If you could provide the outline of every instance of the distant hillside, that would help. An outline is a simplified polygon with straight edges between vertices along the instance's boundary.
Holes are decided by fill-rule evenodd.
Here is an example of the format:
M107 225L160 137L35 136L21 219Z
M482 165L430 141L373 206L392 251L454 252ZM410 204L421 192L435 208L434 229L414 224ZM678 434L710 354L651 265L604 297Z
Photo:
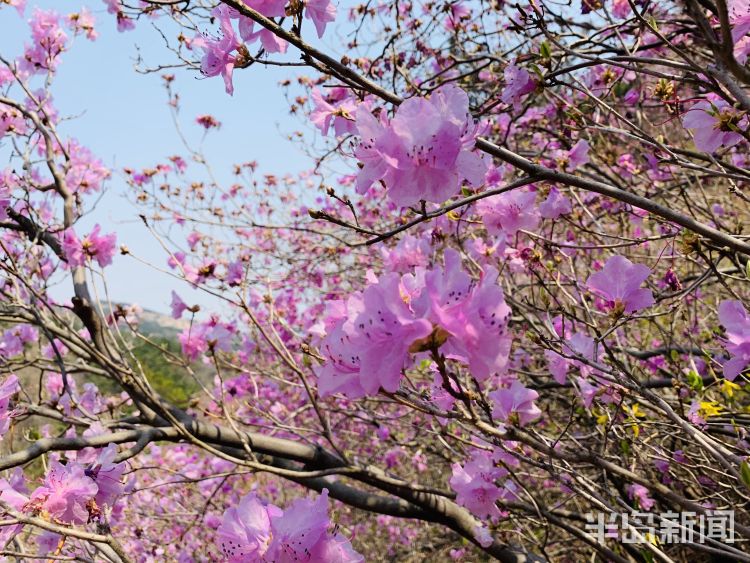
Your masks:
M175 319L170 316L149 310L144 309L140 316L140 321L139 326L142 333L151 336L157 336L167 338L174 338L184 329L189 326L189 320L183 319Z

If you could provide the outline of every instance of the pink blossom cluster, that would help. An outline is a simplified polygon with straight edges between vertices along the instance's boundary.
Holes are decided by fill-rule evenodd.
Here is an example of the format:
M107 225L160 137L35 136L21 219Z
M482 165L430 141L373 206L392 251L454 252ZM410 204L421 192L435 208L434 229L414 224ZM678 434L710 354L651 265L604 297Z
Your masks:
M68 264L72 266L84 266L90 261L96 261L100 267L105 267L111 264L116 248L116 235L113 233L105 235L100 235L101 226L97 224L89 234L80 239L72 229L65 231L62 241L62 247Z
M45 475L42 485L36 488L29 496L22 481L12 484L5 480L0 480L0 500L6 502L17 511L36 514L42 511L59 522L69 524L84 524L94 519L101 519L102 511L107 506L111 508L124 489L122 478L126 468L125 463L115 463L117 448L113 443L98 453L90 463L69 460L65 465L59 461L53 461Z
M317 562L357 563L365 561L363 557L354 550L349 540L337 531L330 531L331 522L328 513L328 490L324 489L315 500L297 499L284 510L261 501L255 493L243 497L238 506L229 508L224 514L223 520L217 531L216 541L229 563L249 563L272 562L276 563Z
M222 3L211 12L218 20L220 28L220 36L216 38L198 34L190 43L192 48L202 49L201 72L210 77L221 75L224 79L226 92L231 95L234 90L232 77L234 68L248 61L247 45L259 40L264 50L269 53L285 53L289 44L262 25L255 31L255 20ZM320 38L327 25L335 20L336 10L331 0L307 0L304 4L304 17L312 21ZM286 0L251 0L246 3L248 7L268 18L285 17ZM236 32L232 20L237 20L238 26Z
M505 302L502 289L496 284L497 270L488 267L477 283L462 269L460 255L451 249L445 251L444 266L431 269L417 268L413 274L390 274L371 280L364 292L352 295L345 301L337 301L329 305L323 329L325 336L319 347L327 362L317 368L319 391L323 397L337 392L353 397L376 394L380 388L392 393L398 389L404 369L412 363L417 352L439 348L447 357L465 364L479 382L506 370L511 340L507 327L510 309Z
M359 193L364 193L376 182L381 181L386 187L388 196L399 206L410 206L423 201L441 203L457 194L464 180L476 187L481 186L487 166L481 156L472 149L480 129L469 112L469 99L464 91L452 84L437 89L429 98L413 97L402 103L390 121L382 111L378 120L364 104L358 107L355 115L357 131L361 140L354 154L363 165L357 176L356 188Z

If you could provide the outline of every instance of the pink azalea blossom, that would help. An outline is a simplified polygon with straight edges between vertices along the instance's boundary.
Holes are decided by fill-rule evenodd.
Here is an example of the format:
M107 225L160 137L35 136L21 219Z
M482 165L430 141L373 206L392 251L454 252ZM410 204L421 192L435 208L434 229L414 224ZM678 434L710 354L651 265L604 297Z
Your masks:
M218 529L216 542L227 559L228 563L244 563L254 561L263 561L271 540L271 515L281 515L282 511L275 506L263 504L253 492L252 493L242 498L238 506L229 508L224 514L222 523Z
M513 106L518 109L523 98L536 89L537 83L526 69L519 67L514 64L510 64L504 69L505 87L501 95L501 100L505 103Z
M39 335L37 329L32 326L28 325L19 324L5 330L2 334L2 339L0 339L0 357L10 358L22 354L24 351L26 344L39 342Z
M23 477L21 473L21 479L0 479L0 501L6 503L18 512L22 512L29 502L28 491L25 489ZM0 545L6 546L10 540L19 535L23 528L23 524L18 524L13 526L6 526L0 527Z
M734 56L740 65L745 65L750 55L750 2L747 0L728 0L728 14L732 28L731 32L734 45Z
M431 252L430 246L428 241L424 239L419 239L410 235L405 235L398 243L395 248L390 249L383 247L380 249L385 265L389 271L405 272L410 271L417 267L423 267L427 266Z
M98 488L94 480L87 476L85 470L80 464L73 462L63 465L53 460L42 486L36 489L31 496L31 502L39 505L54 518L63 522L75 524L83 524L87 522L89 517L88 504L97 494Z
M452 464L452 476L449 482L453 490L457 492L456 502L470 511L476 516L483 519L489 518L494 519L501 517L501 513L496 504L499 499L503 498L503 490L495 484L496 480L506 475L507 471L501 468L495 467L489 452L481 450L474 453L469 461L463 466L457 463Z
M357 99L348 95L338 100L326 99L318 88L314 88L311 93L314 108L310 114L310 119L320 131L326 136L332 124L336 137L348 134L352 134L356 133L356 125L354 116L359 103ZM340 92L335 92L332 94L340 96Z
M592 403L599 391L599 388L589 383L586 379L582 377L578 377L577 380L580 395L584 404L585 408L590 408Z
M588 141L581 139L568 151L566 159L566 171L572 171L583 165L588 163L590 161L588 153L590 149Z
M572 204L570 199L561 193L558 189L553 187L550 191L546 200L539 205L539 213L542 218L551 219L556 219L562 215L569 214L572 210Z
M327 334L321 346L321 353L326 357L326 362L321 366L317 366L315 370L318 380L318 393L324 398L336 393L341 393L351 398L357 398L365 396L365 391L360 381L360 361L352 346L352 339L350 335L352 331L352 323L348 320L355 317L364 307L361 296L357 293L350 296L346 302L342 301L329 303L327 321L333 325L327 328Z
M286 510L264 503L253 493L242 498L238 506L228 508L217 531L216 541L229 563L248 563L259 562L290 563L303 561L327 563L359 563L364 561L363 557L354 551L348 539L338 533L327 531L331 521L328 516L328 489L323 489L322 493L316 500L296 499Z
M586 375L592 370L589 366L580 361L573 359L569 359L562 355L552 350L545 351L550 371L557 382L561 384L565 383L568 370L570 366L578 366L583 376ZM577 332L570 337L563 345L563 352L569 356L580 356L584 358L595 362L598 361L598 354L595 354L596 347L593 338L582 332Z
M80 241L72 229L66 230L62 241L62 247L68 262L71 266L82 266L86 264L89 259L96 260L100 267L104 267L111 264L115 252L116 242L116 236L114 233L101 236L99 234L101 227L97 224L92 231Z
M375 394L380 387L389 392L397 391L400 383L402 370L408 360L408 351L413 342L430 334L432 327L426 320L417 318L401 297L400 278L396 273L381 278L378 282L367 287L362 295L361 301L349 301L349 317L341 320L340 330L329 335L324 344L330 364L330 369L319 372L319 378L335 377L337 372L346 377L358 374L358 383L367 394Z
M305 18L312 20L319 38L323 36L327 24L335 21L336 15L336 8L330 0L305 0L304 3L305 8L304 13Z
M4 221L8 218L7 211L10 206L11 202L11 189L10 182L4 178L4 174L0 171L0 221Z
M510 237L516 234L520 229L533 230L539 225L539 213L535 205L536 193L531 191L514 190L481 200L477 205L477 211L489 233L496 236L504 235Z
M185 310L189 308L187 305L179 296L175 291L172 291L171 294L172 299L170 304L172 317L175 319L180 319Z
M505 301L503 291L496 282L498 272L493 268L487 268L478 284L474 284L469 276L463 271L459 254L453 250L446 250L444 258L444 268L437 268L425 274L424 290L414 302L414 307L418 314L430 320L433 325L441 327L449 335L445 344L445 352L467 363L473 377L481 381L496 373L504 373L507 366L511 340L507 328L507 323L511 312Z
M322 494L314 500L304 498L295 500L290 506L285 509L282 515L276 515L271 518L272 541L269 547L267 558L278 563L291 563L304 560L325 534L330 522L328 515L328 492L325 488Z
M135 22L122 11L123 6L123 0L103 0L107 7L108 13L116 15L117 27L118 32L122 32L129 31L135 28Z
M328 533L321 538L313 547L310 551L309 562L318 561L328 563L364 563L365 559L362 555L355 551L349 539L339 533Z
M449 4L449 12L444 22L445 28L449 30L455 30L459 28L463 22L471 17L472 11L468 5L460 1Z
M87 39L94 41L98 36L98 35L95 29L95 19L92 13L84 5L78 13L69 14L68 19L70 26L76 33L84 33Z
M727 336L725 346L731 357L723 366L724 375L728 380L732 381L750 365L750 316L741 301L735 300L727 300L721 302L718 310L720 323L725 327Z
M195 37L192 42L193 47L201 48L204 54L201 63L201 72L208 77L221 75L224 79L226 92L232 96L234 89L232 79L232 75L236 60L234 53L241 44L236 35L230 19L237 13L222 5L223 10L217 12L222 35L218 40L201 35Z
M29 21L33 41L31 45L26 47L24 54L20 61L22 69L31 73L35 73L48 70L54 71L61 55L67 49L68 37L60 25L61 18L57 12L50 10L42 10L35 8Z
M104 166L101 160L97 159L89 149L81 145L74 139L70 139L65 144L65 149L70 158L65 176L66 183L73 192L85 194L95 192L100 190L103 182L111 176L110 170Z
M632 484L627 487L628 496L634 501L637 502L638 506L643 510L648 511L654 506L655 502L649 495L649 490L645 487L639 484Z
M275 17L281 17L285 16L285 12L286 0L246 0L245 3L251 8L265 16L270 18Z
M481 186L486 168L485 162L473 149L478 130L469 112L467 94L456 86L446 85L435 91L430 98L411 98L402 103L391 122L378 121L365 106L360 105L356 113L356 125L362 141L354 153L364 166L357 176L357 191L364 194L375 181L382 180L387 188L389 197L399 206L415 205L421 200L440 204L458 192L464 179L474 186Z
M524 387L522 383L516 379L509 388L493 391L489 396L493 400L495 407L492 413L495 418L507 422L513 414L517 414L519 425L524 426L540 417L542 412L533 402L539 398L539 393L531 389Z
M13 413L10 409L10 402L12 397L21 390L17 376L14 374L10 374L3 382L0 386L0 438L8 431Z
M742 141L743 137L736 129L747 125L747 118L742 117L725 100L719 99L709 100L696 103L683 115L682 122L685 128L692 130L696 149L711 153L723 146L730 147Z
M603 269L592 274L586 282L587 287L603 296L607 301L609 307L617 313L631 314L648 307L655 303L651 289L640 288L641 284L649 277L651 271L647 266L633 263L623 256L616 255L609 258Z
M125 463L115 463L115 459L117 455L117 446L113 444L109 444L104 450L103 448L93 463L84 472L86 476L91 478L96 484L98 489L95 498L96 503L99 508L105 505L112 507L116 499L122 494L123 490L122 478L126 468Z
M542 413L540 409L533 403L539 396L536 391L526 388L518 380L514 380L510 387L492 392L489 396L493 400L494 404L493 416L505 422L507 422L513 414L518 415L519 426L524 426L540 417Z
M623 19L628 17L632 14L630 4L628 0L612 0L612 13L615 17Z

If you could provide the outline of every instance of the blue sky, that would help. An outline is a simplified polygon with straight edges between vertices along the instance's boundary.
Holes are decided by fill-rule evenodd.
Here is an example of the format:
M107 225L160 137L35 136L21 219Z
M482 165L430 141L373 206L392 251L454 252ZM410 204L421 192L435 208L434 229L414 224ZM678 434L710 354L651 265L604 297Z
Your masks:
M28 38L28 18L34 4L46 9L53 8L64 14L77 11L81 5L87 5L96 16L99 38L93 43L79 36L64 59L52 88L55 105L61 115L77 117L61 127L63 133L77 138L115 171L105 194L87 223L100 222L104 231L117 231L119 243L126 244L134 254L163 267L166 258L137 218L137 211L124 197L125 184L116 172L124 166L137 167L152 165L170 154L186 154L172 125L160 74L144 75L134 72L134 63L139 51L148 65L175 62L157 31L147 23L138 25L135 31L118 34L113 16L106 13L101 1L30 0L25 17L20 20L15 10L5 7L0 10L0 51L6 58L18 56ZM177 69L175 85L181 96L181 113L186 132L197 142L203 134L193 122L195 116L205 113L213 114L223 125L219 133L210 135L204 146L220 181L228 178L232 163L257 160L263 171L279 174L294 173L310 167L310 161L298 148L285 140L284 134L301 128L298 119L288 115L288 107L278 82L298 70L269 67L235 72L235 93L232 98L225 93L221 78L204 79L194 72ZM106 273L111 298L116 301L137 303L146 308L163 312L168 311L170 292L176 282L129 258L118 256ZM179 291L187 301L208 305L212 301L183 285ZM71 296L66 284L55 297L62 300Z

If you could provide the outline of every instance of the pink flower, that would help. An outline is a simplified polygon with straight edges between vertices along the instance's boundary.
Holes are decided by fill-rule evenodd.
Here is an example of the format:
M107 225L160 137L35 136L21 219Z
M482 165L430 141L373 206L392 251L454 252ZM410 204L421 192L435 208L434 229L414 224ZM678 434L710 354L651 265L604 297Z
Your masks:
M365 560L352 547L348 539L337 533L329 533L328 502L328 490L324 488L317 500L297 499L284 511L273 505L268 505L260 501L254 493L243 497L238 507L231 507L224 514L223 520L217 531L217 543L230 563L243 563L273 561L277 563L289 563L302 561L340 563L359 563Z
M17 376L14 374L10 374L3 382L0 386L0 438L8 431L13 413L10 409L10 401L13 396L21 390Z
M510 388L502 389L490 393L489 397L493 400L494 404L493 416L505 422L507 422L514 413L518 416L518 421L520 426L524 426L541 416L541 410L533 403L538 397L538 392L526 388L518 380L514 380Z
M490 518L495 519L500 517L501 513L496 504L497 500L503 498L503 490L495 484L496 480L506 475L508 471L495 467L489 452L481 450L473 453L470 461L463 466L455 462L452 466L452 476L449 482L453 490L457 492L456 502L470 511L476 516L483 519Z
M612 5L612 13L615 17L623 19L631 15L631 8L628 0L613 0Z
M243 280L245 276L245 264L240 260L232 262L227 266L227 272L225 278L226 283L231 286L236 286L240 284Z
M329 563L364 563L365 560L363 556L355 551L348 538L339 533L328 533L322 537L310 551L309 562L317 561Z
M332 123L337 137L347 134L353 134L357 131L354 117L358 103L357 99L346 94L344 98L336 101L324 98L322 94L318 88L314 88L311 93L314 108L310 115L311 120L323 135L327 135ZM339 92L334 91L332 95L339 95Z
M449 5L449 12L444 22L445 29L454 30L460 27L462 22L469 19L472 13L471 8L459 0L458 2L454 2Z
M469 99L465 92L453 85L446 85L435 91L430 98L411 98L402 103L391 123L376 120L366 107L360 105L356 114L357 129L362 139L354 154L364 165L357 177L357 193L365 193L375 181L382 180L386 186L390 198L400 206L414 205L423 200L440 204L457 193L464 179L474 186L481 186L486 168L485 162L473 149L478 130L468 110Z
M0 357L8 358L22 354L27 343L33 343L38 342L39 338L38 332L34 327L24 324L19 324L5 330L0 341Z
M114 233L102 236L98 235L101 229L100 225L96 224L93 230L80 241L72 229L66 230L62 242L62 247L69 265L74 266L84 266L90 258L96 261L101 268L111 264L115 252L116 242L116 236Z
M95 41L98 35L95 29L95 19L92 13L84 5L78 13L73 13L68 15L68 20L70 23L70 27L74 30L76 34L84 32L88 40Z
M33 41L32 46L26 46L24 54L20 61L22 69L31 73L35 73L47 70L54 70L61 54L66 50L68 38L60 26L60 15L54 11L46 11L35 8L30 19L31 34Z
M265 16L270 18L275 17L281 17L285 16L285 12L286 0L246 0L245 3L251 8Z
M585 164L590 161L588 154L590 147L589 143L585 140L581 139L575 144L567 154L566 163L566 171L572 171Z
M732 26L732 37L734 44L734 56L741 65L745 64L750 54L750 23L750 2L747 0L729 0L728 5L728 11L730 22Z
M650 510L654 506L655 502L652 498L649 497L649 490L645 487L639 484L632 484L627 487L628 496L637 503L640 508L646 511Z
M102 449L93 464L84 471L85 475L90 478L96 483L98 490L95 497L96 505L101 508L103 505L113 506L114 502L123 492L123 485L121 480L126 468L125 463L115 463L114 461L117 455L117 447L113 444L109 444L106 448Z
M336 15L336 8L330 0L305 0L304 4L305 6L304 17L313 21L315 27L319 38L323 35L327 24L335 21Z
M347 318L339 321L339 330L334 330L324 341L323 349L330 363L329 368L319 371L319 377L325 379L343 375L345 380L356 374L362 390L368 394L376 394L380 387L389 392L397 392L401 378L401 373L408 360L409 348L413 342L430 334L432 328L429 322L417 318L401 297L400 278L396 273L381 278L378 282L367 287L362 295L361 301L356 299L348 302ZM359 391L356 387L345 390L355 393ZM325 384L324 389L329 390L329 386Z
M325 488L322 493L315 501L304 498L295 500L281 515L276 515L271 518L272 541L269 547L267 558L272 561L283 563L298 561L303 561L324 535L330 523L328 515L328 492Z
M682 122L684 127L693 131L695 145L698 150L709 152L714 152L721 146L730 147L740 142L744 138L738 131L739 126L747 126L747 119L733 109L729 103L721 99L715 99L699 102L694 105L683 115Z
M603 269L592 274L586 282L588 288L600 294L608 300L608 305L617 314L631 314L650 306L655 303L651 290L640 288L641 284L649 277L651 271L647 266L633 263L623 256L616 255L609 258Z
M424 291L414 301L414 307L418 314L430 320L433 325L441 327L449 336L444 345L445 352L467 363L473 377L480 381L487 379L492 373L505 373L510 349L511 339L507 329L507 324L511 311L505 302L503 292L496 282L498 272L493 268L487 268L479 284L472 283L471 278L462 270L460 257L456 251L448 249L444 257L445 266L426 273Z
M31 502L39 505L54 518L63 522L77 524L83 524L87 522L89 517L88 504L97 494L98 488L95 482L87 476L84 469L80 464L73 462L63 465L53 460L44 481L44 485L36 489L31 496Z
M23 16L27 0L4 0L4 2L11 6L15 7L19 15L19 16Z
M341 393L351 398L363 397L365 392L360 381L360 360L352 346L352 339L349 333L352 329L352 325L348 319L353 318L363 309L361 294L354 294L346 301L333 302L328 304L329 315L328 322L332 324L328 329L320 349L326 360L324 364L315 368L315 372L318 378L318 391L321 397L325 398L336 393Z
M725 347L732 357L723 364L724 375L728 380L733 381L750 363L750 316L741 301L735 300L727 300L721 302L718 310L720 322L726 330L727 337Z
M103 164L99 159L95 158L89 149L79 144L74 138L66 142L66 151L70 157L65 178L66 182L73 192L87 194L100 190L103 181L110 177L111 173Z
M188 307L175 291L171 291L172 300L170 306L171 306L172 316L175 319L180 319L185 310L189 308Z
M551 219L556 219L562 215L569 214L572 210L572 204L570 199L561 193L558 189L553 187L550 191L546 200L539 205L539 213L542 218Z
M590 407L599 391L599 388L589 383L586 379L582 377L578 377L577 382L579 387L579 391L585 407L588 408Z
M234 90L232 76L236 58L234 52L240 44L229 19L221 20L222 38L214 39L203 36L196 36L192 42L193 46L203 49L204 54L201 63L201 72L206 76L211 77L220 75L224 78L226 92L232 96Z
M131 30L135 28L135 22L122 11L123 4L122 0L103 0L107 7L108 13L116 15L117 27L118 32L123 32Z
M532 230L538 226L539 220L539 212L535 206L536 192L514 190L505 193L480 200L477 205L477 212L482 218L484 224L490 234L497 236L505 235L506 239L516 234L519 229Z
M261 502L253 492L242 498L238 506L229 508L224 514L222 522L218 529L216 542L227 558L228 563L244 563L250 561L263 561L271 540L271 515L281 515L283 511L272 505L267 505Z
M23 474L21 473L21 479L0 479L0 501L9 505L14 509L19 512L23 511L29 501L24 483ZM0 527L0 545L7 545L9 541L20 534L23 528L23 524L18 524L14 526L6 526ZM16 468L17 473L21 468ZM13 474L18 476L18 473Z
M3 221L7 219L7 210L10 206L11 202L11 188L8 181L7 184L3 172L0 172L0 221Z
M410 271L417 267L422 267L427 266L431 252L430 246L428 241L424 239L419 239L410 235L405 235L398 243L395 248L389 249L381 246L381 252L385 265L389 271L405 272Z
M505 87L501 95L501 100L505 103L514 106L517 110L523 97L536 89L537 84L528 71L511 63L504 69Z
M572 359L568 359L554 351L546 350L545 355L548 361L550 371L557 382L561 384L565 384L568 369L571 365L579 367L582 375L587 375L592 369L582 362ZM595 354L595 344L593 338L582 332L578 332L572 335L563 346L563 352L569 356L579 356L592 361L598 361L598 354Z

